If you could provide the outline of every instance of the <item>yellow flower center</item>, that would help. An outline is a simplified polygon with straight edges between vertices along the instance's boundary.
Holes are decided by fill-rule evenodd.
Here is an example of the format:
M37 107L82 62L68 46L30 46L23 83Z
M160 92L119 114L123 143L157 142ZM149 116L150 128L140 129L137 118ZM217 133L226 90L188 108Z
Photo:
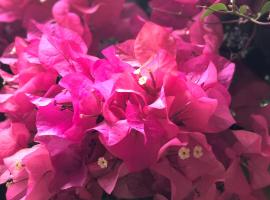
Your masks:
M190 149L186 147L181 147L178 152L178 155L180 159L184 160L189 158L190 156Z
M16 170L21 170L23 167L23 165L21 161L17 161L15 165Z
M141 71L139 67L138 69L134 70L133 73L133 74L138 75L142 72Z
M98 164L100 168L104 169L108 167L108 162L104 157L100 157L97 162L97 164Z
M140 77L138 83L140 84L138 85L142 85L146 84L147 80L147 77L145 76L141 76L143 77Z
M200 145L196 145L193 150L193 156L198 159L199 158L203 156L203 149Z

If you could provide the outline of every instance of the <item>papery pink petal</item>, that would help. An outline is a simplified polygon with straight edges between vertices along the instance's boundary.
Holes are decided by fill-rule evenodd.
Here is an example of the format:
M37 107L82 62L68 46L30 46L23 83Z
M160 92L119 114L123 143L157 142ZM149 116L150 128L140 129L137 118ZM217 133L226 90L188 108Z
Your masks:
M66 28L57 25L47 24L43 29L43 34L39 46L39 56L40 62L49 68L52 68L56 70L63 76L69 73L76 71L76 67L81 68L74 60L81 54L85 54L87 52L87 48L81 37L75 32Z
M170 180L171 188L171 195L172 195L171 199L174 200L180 199L186 197L188 193L192 190L192 185L191 181L186 178L180 173L171 167L169 165L168 161L164 160L160 162L152 167L151 169L164 176ZM179 188L182 188L180 191Z
M251 188L246 179L240 167L240 164L238 160L237 159L233 161L230 166L227 170L225 176L225 187L227 191L228 192L240 194L249 194L251 190ZM237 180L236 178L237 176Z
M49 153L46 148L41 147L29 155L26 156L22 161L26 167L27 172L28 171L29 175L28 186L27 190L26 199L41 199L45 196L50 197L48 196L52 195L48 187L54 175L54 170L51 162ZM39 161L42 160L42 162Z
M217 84L210 88L206 91L209 97L215 99L217 99L217 107L213 116L209 119L208 126L206 129L209 132L215 132L222 131L228 128L235 123L235 121L233 117L229 108L230 102L231 101L230 96L225 87L221 85Z
M98 182L103 189L109 194L111 194L113 191L117 183L118 179L121 174L121 171L123 171L125 167L124 164L121 164L117 169L102 177L98 179Z
M38 135L40 136L45 135L43 136L49 135L53 135L64 136L65 131L72 126L72 119L73 113L69 110L61 110L61 108L57 106L52 103L48 105L43 107L39 107L39 109L37 115L37 125Z
M0 156L1 160L6 157L10 156L17 151L27 146L28 140L29 142L30 135L29 131L27 129L24 124L19 123L15 123L9 122L10 124L6 127L1 128L0 147ZM2 122L2 124L4 123L6 122Z
M242 147L241 152L246 153L261 153L262 141L262 140L261 136L252 132L247 131L243 130L238 130L240 131L234 131L234 134L237 139L241 145Z
M252 156L250 161L249 164L249 170L251 174L251 184L253 189L259 189L268 186L270 183L270 175L268 171L269 170L270 160L268 157L266 157L255 155L257 156Z
M137 36L135 41L134 48L135 57L142 63L146 62L147 60L157 53L157 51L162 49L165 50L173 57L175 56L175 44L174 40L170 35L171 30L169 28L165 28L155 24L151 22L146 22L144 26L142 28ZM152 35L148 35L149 31L151 31Z

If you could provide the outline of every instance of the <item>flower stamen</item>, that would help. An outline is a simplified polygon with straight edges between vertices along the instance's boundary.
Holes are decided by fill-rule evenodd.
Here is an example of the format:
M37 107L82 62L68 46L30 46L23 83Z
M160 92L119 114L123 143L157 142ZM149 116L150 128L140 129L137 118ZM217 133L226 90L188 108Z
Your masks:
M193 156L198 159L203 156L203 149L200 145L196 145L193 150Z
M141 71L139 67L138 69L134 70L133 73L133 74L138 75L140 75Z
M145 85L147 81L147 77L145 76L141 76L143 77L140 77L138 82L140 86L141 85Z
M190 149L186 147L181 147L178 152L178 155L180 159L184 160L190 158Z
M104 169L108 167L108 162L104 157L100 157L100 159L99 157L97 163L101 169Z
M17 161L15 164L16 171L17 169L18 171L22 169L23 167L23 165L21 161Z

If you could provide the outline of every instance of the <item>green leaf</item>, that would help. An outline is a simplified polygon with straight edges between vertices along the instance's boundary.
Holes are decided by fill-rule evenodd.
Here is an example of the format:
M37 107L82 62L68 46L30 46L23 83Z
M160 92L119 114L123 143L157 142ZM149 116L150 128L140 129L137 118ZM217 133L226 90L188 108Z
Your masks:
M241 5L239 9L239 12L242 14L246 14L249 9L249 6L247 5Z
M262 7L260 11L260 15L263 15L270 11L270 1L269 1L265 3Z
M223 11L228 11L228 9L226 5L222 3L216 3L214 4L213 4L209 7L208 7L204 13L201 18L203 19L208 16L214 13L214 12Z

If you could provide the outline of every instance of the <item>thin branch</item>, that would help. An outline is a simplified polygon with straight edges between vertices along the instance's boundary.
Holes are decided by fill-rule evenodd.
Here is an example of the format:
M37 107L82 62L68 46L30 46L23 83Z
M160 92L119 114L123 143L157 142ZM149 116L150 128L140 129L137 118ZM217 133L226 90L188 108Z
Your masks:
M247 49L251 44L253 40L256 35L257 31L257 27L258 26L254 25L252 32L245 45L243 49Z
M211 24L220 23L224 24L237 23L246 23L249 21L259 25L264 25L262 26L270 25L270 22L265 22L257 20L259 19L258 17L254 18L250 16L242 14L235 9L238 7L234 7L232 4L232 9L234 10L226 11L217 11L206 6L201 5L197 5L198 8L207 9L209 9L217 13L234 15L246 20L234 19L236 20L231 20L216 22L205 22L205 24ZM180 16L184 18L186 18L190 20L195 21L191 16L184 16L181 11L177 12L167 10L159 8L153 8L153 10L164 13L173 15ZM235 3L235 1L232 1L232 3Z
M157 7L153 8L152 9L159 12L173 15L180 16L182 15L182 12L180 11L176 12L167 10L160 8L155 8Z
M258 21L256 17L256 19L250 16L249 16L242 14L239 12L235 10L236 11L231 10L229 11L217 11L206 6L201 6L199 5L198 7L206 9L208 9L217 13L226 14L234 15L245 19L259 25L270 25L270 22L266 22Z
M180 17L185 18L191 20L193 22L197 21L193 19L192 16L186 16L182 15L182 12L181 11L177 12L167 10L159 8L151 8L154 10L162 13L169 14L177 16L182 16ZM211 24L209 25L216 24L221 24L219 23L226 24L239 23L239 19L234 19L232 20L227 20L212 22L203 22L206 24Z
M254 23L260 25L264 25L262 26L266 25L270 25L270 22L265 22L259 21L249 16L244 15L238 12L234 12L236 13L232 13L238 16L246 19Z

